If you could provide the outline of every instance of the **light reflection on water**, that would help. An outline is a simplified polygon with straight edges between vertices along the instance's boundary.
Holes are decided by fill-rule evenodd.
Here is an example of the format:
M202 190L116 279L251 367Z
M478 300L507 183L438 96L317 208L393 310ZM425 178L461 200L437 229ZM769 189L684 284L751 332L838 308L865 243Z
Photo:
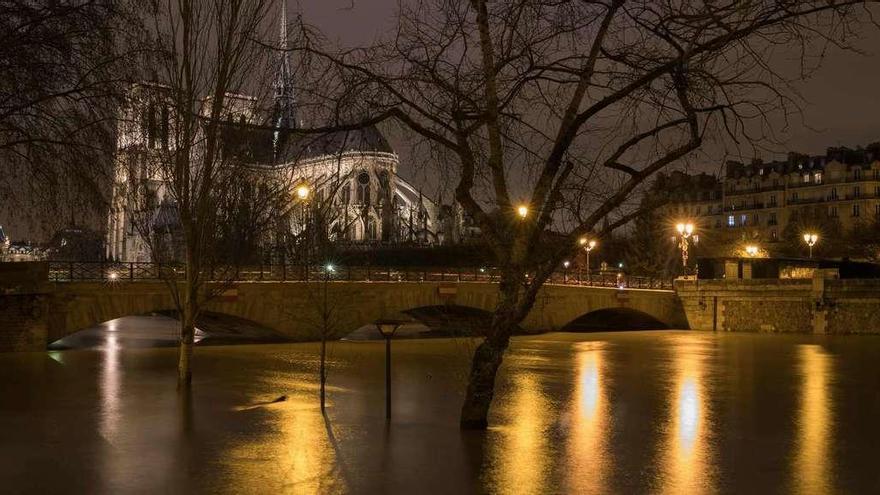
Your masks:
M674 332L639 332L627 334L551 335L516 339L499 376L491 429L485 433L459 433L457 419L471 346L452 340L394 342L394 418L387 428L383 420L383 345L377 342L334 344L329 377L330 399L326 417L317 406L316 344L212 347L196 350L194 392L182 400L174 389L175 349L127 349L119 327L104 335L101 349L0 356L0 388L0 456L20 461L0 464L0 477L6 485L38 492L126 493L660 493L760 493L786 490L794 493L869 492L880 485L878 470L859 469L856 461L873 456L880 430L875 422L862 422L848 430L839 426L880 415L880 402L860 401L866 390L880 389L880 339L819 339L812 336L767 336ZM858 376L841 381L841 363Z
M666 447L661 453L666 462L663 486L664 493L705 493L713 491L713 478L711 445L707 438L711 423L710 411L706 404L706 393L704 381L704 342L697 336L691 338L683 337L681 342L676 342L673 352L673 380L672 393L670 397L671 425L667 430Z
M610 433L610 412L608 408L606 377L603 364L605 342L589 342L575 346L576 352L575 358L577 382L571 402L571 423L565 450L566 464L566 472L571 473L568 490L571 493L600 493L606 487L610 457L608 446L608 437Z
M833 492L831 467L829 462L830 450L831 428L833 424L829 380L833 373L831 369L833 365L832 359L819 345L800 345L798 354L802 383L797 425L797 454L795 458L794 479L795 491L804 494L824 494Z

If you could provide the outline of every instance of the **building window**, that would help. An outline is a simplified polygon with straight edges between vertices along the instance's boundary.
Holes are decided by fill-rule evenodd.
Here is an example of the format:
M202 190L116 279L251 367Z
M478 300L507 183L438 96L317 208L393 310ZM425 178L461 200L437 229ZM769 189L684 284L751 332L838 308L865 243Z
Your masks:
M741 226L745 226L747 223L747 215L745 214L741 214L740 217L740 224Z
M853 197L855 198L859 198L860 196L860 188L859 186L855 186L853 189Z
M856 168L853 170L853 174L854 180L860 180L861 178L861 170L860 168Z
M828 212L828 216L834 218L838 216L838 211L836 206L829 206Z
M778 240L778 237L777 230L773 229L770 233L771 240L774 241Z
M797 192L793 192L791 197L791 201L796 203L797 202L799 198L798 199L798 194Z
M815 172L814 177L814 182L817 184L821 184L822 180L822 173L820 172Z
M349 181L345 181L341 188L340 195L340 199L343 204L349 204L351 200L351 189Z
M772 207L776 207L777 205L776 195L774 194L769 196L769 206Z
M730 215L729 214L727 223L729 227L731 227L735 226L735 219L734 215Z
M759 225L760 223L759 216L756 212L753 216L753 225Z
M830 199L835 200L838 198L837 190L836 188L832 188L830 194Z
M860 215L860 204L856 203L852 205L852 216L855 217L859 217Z
M370 180L368 172L359 172L357 179L357 187L356 200L358 204L370 204Z
M810 181L810 175L808 174L804 174L803 177L803 182L805 183L809 183Z
M875 204L875 215L879 217L880 217L880 204Z
M776 212L772 212L769 214L768 225L774 226L772 225L777 225L777 216Z

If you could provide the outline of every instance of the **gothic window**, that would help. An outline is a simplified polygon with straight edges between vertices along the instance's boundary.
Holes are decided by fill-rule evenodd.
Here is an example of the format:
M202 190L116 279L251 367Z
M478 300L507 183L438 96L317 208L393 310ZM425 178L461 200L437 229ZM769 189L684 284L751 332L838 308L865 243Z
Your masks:
M370 204L370 178L367 172L363 171L358 174L357 179L357 185L356 200L358 204Z
M346 180L340 188L340 199L342 203L348 205L351 201L351 187L349 181Z
M170 122L169 121L169 110L167 105L162 107L161 124L161 141L163 149L168 149L169 139L170 130L169 129Z
M377 240L377 228L375 220L370 216L367 217L366 236L366 240Z

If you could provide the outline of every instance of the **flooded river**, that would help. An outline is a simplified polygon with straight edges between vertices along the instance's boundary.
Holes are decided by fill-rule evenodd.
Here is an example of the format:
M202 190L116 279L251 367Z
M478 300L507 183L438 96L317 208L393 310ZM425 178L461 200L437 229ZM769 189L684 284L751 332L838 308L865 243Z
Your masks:
M516 338L502 370L488 432L459 432L456 422L474 342L466 339L402 340L393 344L393 421L385 427L382 342L337 342L330 347L329 407L323 416L317 400L317 344L203 346L196 349L193 392L183 397L175 391L175 348L149 346L174 336L157 327L146 333L144 325L119 320L79 342L83 349L0 355L0 493L651 493L880 493L877 453L880 442L880 338L723 334L677 331L542 335Z

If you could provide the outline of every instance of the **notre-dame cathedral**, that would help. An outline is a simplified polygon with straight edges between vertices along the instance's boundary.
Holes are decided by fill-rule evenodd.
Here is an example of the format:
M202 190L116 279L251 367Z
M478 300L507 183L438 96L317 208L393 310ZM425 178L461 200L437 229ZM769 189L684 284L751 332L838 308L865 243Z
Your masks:
M380 131L373 126L357 130L307 137L296 133L299 123L289 58L286 50L280 50L273 87L273 107L270 113L257 111L257 98L241 95L227 94L226 119L223 138L236 142L245 166L259 173L284 175L290 187L291 200L307 195L317 201L330 201L334 214L326 234L331 240L350 243L408 243L426 245L456 242L461 238L463 219L458 208L438 205L398 175L399 158ZM168 89L159 84L143 83L132 86L129 92L127 105L122 110L117 136L113 200L108 220L106 250L107 259L122 261L152 261L150 252L134 224L132 199L126 194L127 171L135 163L141 163L160 150L169 148L170 106L162 102ZM174 205L160 177L146 177L146 189L153 197L154 221L166 224L174 221ZM286 16L282 6L281 29L282 48L287 47ZM291 230L303 229L295 215L291 220Z

